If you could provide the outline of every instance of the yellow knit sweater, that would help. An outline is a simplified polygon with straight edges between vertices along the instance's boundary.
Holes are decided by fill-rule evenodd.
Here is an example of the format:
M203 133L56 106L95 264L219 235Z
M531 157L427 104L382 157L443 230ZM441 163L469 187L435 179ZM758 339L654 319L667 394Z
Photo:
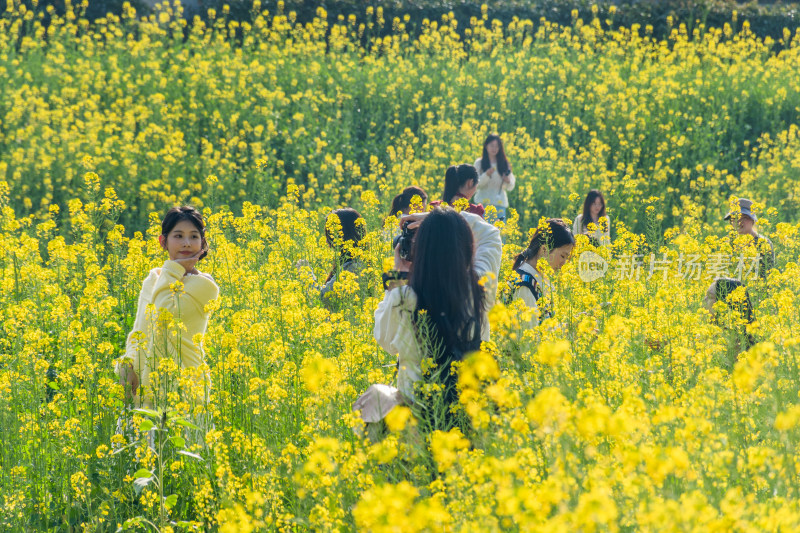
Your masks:
M206 305L219 295L219 287L208 274L187 275L183 266L174 261L167 260L162 267L153 269L144 281L139 297L136 317L132 331L128 335L125 355L115 369L119 374L121 364L129 360L140 379L140 389L134 398L134 403L150 408L154 407L154 393L151 384L151 373L156 369L163 358L169 357L182 369L199 367L204 364L204 353L201 343L195 344L195 335L205 333L208 321ZM203 396L183 399L206 401L211 377L197 373L193 377L195 391L200 391ZM166 407L165 392L178 391L177 383L168 383L162 377L159 390L155 396L159 407Z

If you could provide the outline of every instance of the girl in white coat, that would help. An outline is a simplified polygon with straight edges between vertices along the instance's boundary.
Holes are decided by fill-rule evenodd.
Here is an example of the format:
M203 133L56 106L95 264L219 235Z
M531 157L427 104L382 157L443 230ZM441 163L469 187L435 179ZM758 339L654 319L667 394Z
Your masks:
M429 213L405 217L404 221L413 220L416 234L412 249L411 261L402 260L395 250L395 270L407 274L408 283L404 285L390 284L375 313L374 335L377 342L389 353L398 357L397 387L373 386L355 404L365 422L378 422L397 404L416 404L424 410L430 408L420 404L415 385L424 379L423 359L430 356L437 368L444 391L443 395L445 406L454 403L457 397L456 378L450 371L450 365L472 351L478 350L482 341L489 340L490 332L487 312L494 302L502 250L499 230L476 215L466 212L458 213L450 208L436 208ZM452 420L445 420L445 426L452 425Z
M479 175L475 199L485 207L494 206L497 212L497 219L505 221L509 204L507 195L515 186L515 177L506 156L501 138L497 135L489 135L484 142L482 157L475 161L475 167Z
M606 212L606 206L604 198L601 192L596 189L591 189L587 195L584 202L582 213L577 216L573 225L573 233L576 235L583 234L588 236L595 246L605 246L610 245L611 241L610 232L610 219ZM594 228L591 232L588 227L589 224L594 224Z

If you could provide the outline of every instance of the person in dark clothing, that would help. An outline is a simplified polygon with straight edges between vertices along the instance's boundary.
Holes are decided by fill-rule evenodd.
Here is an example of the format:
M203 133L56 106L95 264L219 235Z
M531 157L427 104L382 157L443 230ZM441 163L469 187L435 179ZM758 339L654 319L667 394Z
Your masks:
M755 316L749 293L741 281L729 278L718 278L709 287L704 298L703 305L711 314L715 323L730 334L726 359L721 363L729 370L733 368L739 353L748 349L757 343L755 337L747 331L747 326L755 322ZM717 313L717 302L724 302L726 308L722 313Z

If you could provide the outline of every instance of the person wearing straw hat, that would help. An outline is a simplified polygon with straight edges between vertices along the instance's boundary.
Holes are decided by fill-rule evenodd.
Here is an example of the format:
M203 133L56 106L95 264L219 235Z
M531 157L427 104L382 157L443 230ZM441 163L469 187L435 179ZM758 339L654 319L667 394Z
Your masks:
M775 267L775 255L774 248L770 239L765 236L758 233L755 226L758 220L757 216L753 211L753 202L749 199L741 198L732 204L733 209L725 215L724 219L730 222L733 228L737 231L739 235L749 235L753 238L753 242L760 257L759 265L759 276L766 279L767 272Z

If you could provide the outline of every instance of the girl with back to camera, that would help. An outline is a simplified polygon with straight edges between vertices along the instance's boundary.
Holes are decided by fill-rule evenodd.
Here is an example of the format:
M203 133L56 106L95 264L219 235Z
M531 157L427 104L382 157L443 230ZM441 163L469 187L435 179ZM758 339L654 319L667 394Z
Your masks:
M497 276L499 272L502 248L499 230L474 214L446 207L404 218L413 221L410 227L417 228L410 261L403 260L395 248L395 267L398 272L407 274L408 283L404 285L391 284L386 286L384 297L375 312L374 338L388 353L398 356L397 388L374 384L356 403L354 409L359 410L365 422L378 422L398 404L417 405L430 421L432 407L417 396L415 385L424 379L423 358L431 357L436 366L439 379L444 388L443 397L445 408L457 401L456 376L450 373L450 365L480 347L481 342L489 340L490 332L487 311L494 303ZM446 413L439 429L445 429L453 424L453 418ZM484 275L487 279L483 287L479 281Z
M397 221L399 217L415 212L425 212L428 204L428 197L426 192L420 188L415 186L405 187L401 194L394 197L389 214L384 221L384 234L387 238L392 240L392 248L396 247L400 238L400 234L402 230L398 225Z
M552 317L552 308L547 301L552 297L552 285L539 270L538 263L539 259L546 259L551 268L557 273L567 261L574 247L575 241L573 234L561 219L548 219L546 227L537 229L528 245L521 253L516 256L513 267L518 277L514 282L514 299L522 299L532 312L530 327L537 327L540 321Z
M433 207L440 206L443 201L452 207L459 199L466 199L468 203L468 207L464 210L482 217L484 216L484 207L479 204L471 204L471 200L477 189L478 177L477 172L472 165L464 164L450 166L447 170L445 176L445 183L441 201L430 202Z
M198 270L197 265L208 253L203 216L191 206L170 208L162 221L159 243L169 256L162 267L151 270L143 283L139 296L136 316L132 331L128 335L125 354L115 369L126 392L126 398L133 401L134 405L163 410L169 408L167 394L171 392L167 383L151 383L150 374L156 370L163 358L173 358L181 369L197 369L205 364L202 343L195 343L197 336L205 334L209 316L205 306L219 295L219 288L211 276ZM197 371L192 377L194 391L179 391L181 399L190 402L207 402L211 376ZM182 323L182 331L178 332L160 319L163 310L168 311L175 320Z
M475 198L485 206L491 205L495 207L498 220L505 221L507 214L507 210L509 205L507 193L515 188L515 177L511 170L511 166L507 159L501 138L497 135L492 134L487 137L483 145L482 157L476 160L474 165L479 175Z
M601 192L597 189L593 189L588 192L584 202L582 213L578 215L574 221L573 228L573 234L576 235L582 234L587 235L595 246L605 246L610 245L611 241L610 234L610 218L606 212L606 206L604 198ZM591 232L588 228L588 224L593 224L597 227Z
M334 252L334 259L332 267L324 283L319 285L316 276L306 259L299 259L295 265L299 274L310 283L308 288L319 295L323 304L327 307L336 307L339 299L334 298L334 289L343 272L347 272L358 275L363 267L361 252L364 239L367 233L365 220L356 209L347 207L335 210L327 216L324 230L327 244Z
M389 214L387 218L394 217L401 215L406 215L410 213L412 209L420 212L424 212L427 206L428 198L427 194L421 187L411 186L405 188L402 192L393 198ZM419 197L418 205L414 200Z
M358 211L352 208L342 208L332 212L327 218L325 230L326 238L329 247L333 248L336 255L333 266L324 284L320 289L320 295L324 303L329 294L333 289L334 285L343 271L358 274L363 266L358 253L360 251L361 243L367 234L365 221Z

